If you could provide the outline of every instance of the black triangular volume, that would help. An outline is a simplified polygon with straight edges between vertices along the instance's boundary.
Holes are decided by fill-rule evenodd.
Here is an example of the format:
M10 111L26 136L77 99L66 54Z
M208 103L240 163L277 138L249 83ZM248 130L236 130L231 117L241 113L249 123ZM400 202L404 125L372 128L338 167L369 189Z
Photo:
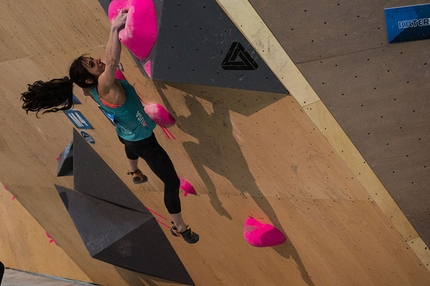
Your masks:
M112 170L81 135L73 128L73 147L74 151L73 158L74 189L77 191L87 194L118 205L143 212L148 213L146 208L124 183Z
M260 57L258 53L226 14L216 1L210 0L191 1L187 0L153 0L157 19L158 32L156 42L147 58L141 61L134 57L136 63L143 74L154 80L240 89L289 94L286 89L269 67ZM98 0L103 7L108 7L108 0Z
M4 264L0 261L0 286L1 284L5 270Z
M56 186L58 192L75 225L91 256L93 256L102 251L111 244L120 239L126 234L137 228L143 223L154 218L150 213L146 214L118 206L110 203L64 187Z
M96 259L130 270L152 276L186 284L195 285L170 243L167 239L156 220L151 214L146 214L118 206L82 193L59 186L56 186L58 192L81 237L83 242L91 256Z
M73 175L73 142L71 142L62 152L60 155L58 162L57 177L64 176L68 176Z
M258 67L258 65L251 56L244 48L239 42L233 42L228 52L221 65L224 70L256 70ZM242 60L240 61L237 60L238 56Z
M165 235L160 234L156 231L159 226L155 219L147 222L108 247L103 251L94 256L94 258L116 265L129 270L146 274L160 278L178 282L189 285L194 285L193 281L174 250L163 246L170 245Z

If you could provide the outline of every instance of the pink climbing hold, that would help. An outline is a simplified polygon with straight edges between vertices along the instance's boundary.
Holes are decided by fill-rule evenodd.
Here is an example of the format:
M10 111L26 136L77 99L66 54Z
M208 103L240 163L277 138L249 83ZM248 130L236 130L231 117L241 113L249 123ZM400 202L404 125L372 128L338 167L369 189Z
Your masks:
M151 60L148 60L145 64L144 62L143 68L146 73L147 74L149 78L152 78L152 64Z
M188 181L181 177L179 177L180 181L180 187L183 191L184 189L184 194L185 198L188 194L190 194L196 195L196 192L194 188Z
M144 105L145 111L148 115L156 124L160 126L168 139L172 138L176 139L171 132L167 129L166 125L171 125L175 124L176 120L175 119L164 107L159 104L155 103L149 104L141 103Z
M244 227L244 237L247 242L251 245L257 247L269 247L278 245L282 244L287 240L284 234L272 225L268 224L264 224L259 222L250 216L246 221Z
M145 112L156 124L165 127L165 125L170 125L175 124L176 121L174 117L161 105L157 103L153 103L147 104L145 103L141 100L142 105L144 106ZM116 72L115 78L119 80L126 80L125 76L124 75L121 70L117 69Z
M153 103L149 104L143 104L145 108L145 113L147 113L150 118L158 125L163 126L168 125L175 124L176 121L174 117L161 105L157 103Z
M144 61L148 56L152 49L158 36L157 20L155 7L152 0L114 0L109 4L108 11L108 16L111 22L113 21L122 9L128 9L127 17L124 29L119 32L119 39L140 61Z
M140 100L144 108L146 113L156 124L160 126L163 131L168 139L172 138L176 139L172 133L168 129L165 125L171 125L175 124L176 120L162 105L156 103L146 104L141 98ZM117 68L115 78L119 80L126 80L125 76L120 69Z
M117 69L116 72L115 78L119 80L126 80L125 76L124 75L121 70Z

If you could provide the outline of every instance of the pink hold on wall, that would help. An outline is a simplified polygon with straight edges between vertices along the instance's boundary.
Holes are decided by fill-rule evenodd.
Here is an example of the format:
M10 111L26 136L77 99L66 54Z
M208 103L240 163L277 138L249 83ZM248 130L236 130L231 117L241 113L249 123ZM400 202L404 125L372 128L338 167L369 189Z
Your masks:
M144 63L143 67L145 71L149 78L152 78L152 64L151 60L149 60L145 63Z
M257 247L269 247L278 245L282 244L287 240L284 234L272 225L268 224L261 223L250 216L246 221L244 227L244 237L247 242L251 245Z
M175 124L175 118L161 105L157 103L145 104L147 103L143 104L145 108L145 113L147 113L150 118L157 124L161 126L163 126Z
M116 72L115 78L119 80L126 80L125 76L124 75L121 70L117 69Z
M156 12L154 4L152 0L114 0L109 4L108 11L108 16L111 23L122 9L128 9L128 14L124 29L119 32L119 36L120 40L140 61L144 61L148 56L154 45L158 35Z
M197 195L194 187L185 179L181 177L179 177L180 181L180 187L183 191L184 189L184 195L185 197L189 194Z
M159 125L165 134L167 138L168 139L173 138L171 139L176 139L166 126L167 125L171 125L175 124L176 121L174 117L161 105L157 103L153 103L149 104L141 102L144 106L145 113L147 113L150 118L158 125Z
M174 117L161 105L157 103L153 103L149 104L145 103L141 100L141 102L144 107L145 112L156 124L160 126L168 139L176 139L166 126L167 125L173 125L176 121ZM121 80L126 80L125 76L120 69L116 69L116 79Z
M174 117L161 105L157 103L146 103L141 100L141 102L144 107L145 111L148 115L157 125L162 126L171 125L175 124L176 121ZM126 80L126 78L124 74L123 74L121 70L117 69L115 78L119 80Z

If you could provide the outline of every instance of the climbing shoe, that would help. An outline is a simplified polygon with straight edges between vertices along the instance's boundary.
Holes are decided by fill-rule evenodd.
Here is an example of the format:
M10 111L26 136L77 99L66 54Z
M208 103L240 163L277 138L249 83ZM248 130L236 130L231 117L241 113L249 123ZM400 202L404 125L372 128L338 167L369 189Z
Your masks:
M128 175L132 175L132 179L134 184L140 184L148 181L147 175L146 177L139 169L136 169L136 171L127 173Z
M199 241L199 235L196 233L195 233L187 226L186 230L182 232L179 232L176 227L177 226L172 226L170 229L171 234L174 236L178 237L182 237L187 243L192 244L193 244Z

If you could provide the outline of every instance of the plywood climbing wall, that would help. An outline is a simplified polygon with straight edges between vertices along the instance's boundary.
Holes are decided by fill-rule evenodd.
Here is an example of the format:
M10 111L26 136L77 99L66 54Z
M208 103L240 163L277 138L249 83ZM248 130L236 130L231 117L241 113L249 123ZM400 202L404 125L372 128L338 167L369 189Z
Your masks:
M428 58L427 41L418 41L388 44L385 22L384 8L420 4L415 2L401 1L349 3L344 1L309 2L260 1L256 0L251 2L297 66L375 173L426 243L430 245L430 215L429 208L430 198L428 190L430 183L430 155L428 145L430 137L428 122L430 117L428 95ZM313 21L300 21L307 18Z
M361 119L370 102L358 100L347 85L334 84L331 70L318 67L342 68L341 75L350 82L366 86L371 77L365 67L359 66L349 75L345 64L353 61L380 62L374 66L381 73L373 76L383 78L393 75L395 65L385 70L381 62L383 39L373 46L375 56L364 57L350 49L364 48L366 43L383 36L383 25L370 25L379 35L369 32L355 35L366 26L359 20L368 19L367 23L376 17L381 5L343 2L313 4L309 3L251 2L256 9L249 10L249 1L218 2L268 65L275 71L266 53L275 54L277 41L282 44L294 63L285 54L273 61L289 69L274 72L292 95L150 80L144 76L129 53L124 49L122 55L125 76L137 90L144 101L161 103L178 121L170 129L175 138L168 139L159 127L155 131L158 140L170 155L179 175L187 179L196 189L197 195L181 196L184 218L200 236L200 241L194 246L170 235L168 215L162 201L162 184L142 161L140 167L149 178L148 184L133 185L129 176L123 149L116 137L114 128L93 101L75 87L75 94L83 104L75 105L95 128L87 132L95 139L94 150L130 189L156 216L162 229L196 285L384 285L425 285L430 279L426 266L410 246L360 174L355 172L329 134L330 130L343 131L317 122L315 118L330 118L326 113L312 113L325 103L338 121L343 126L339 116L326 100L328 86L336 96L356 99L349 116ZM73 188L72 177L57 177L57 157L71 141L74 126L64 114L46 114L39 119L32 115L26 115L20 105L19 95L31 81L65 76L70 61L82 53L103 57L109 30L109 22L103 9L97 0L57 1L36 2L2 1L0 9L1 28L0 85L3 100L0 106L0 180L30 214L56 241L78 269L69 268L55 253L51 256L69 277L79 276L103 285L173 285L170 281L134 272L91 258L53 184ZM331 18L320 16L341 8L355 16L338 36L343 39L357 38L354 43L338 41L336 47L323 49L325 36L313 37L313 29L294 34L307 23L301 16L315 13L313 19L325 19L329 32L338 27L331 22L345 20L344 14ZM255 248L246 243L243 236L244 223L249 216L277 227L288 238L285 244L269 248ZM2 262L25 270L45 272L50 267L33 255L26 264L12 256ZM362 138L376 138L378 131L372 127L349 123L359 129L351 133L348 126L343 127L373 169L375 164L350 134L363 134ZM316 92L303 101L304 82L298 79L302 73ZM247 21L237 24L242 15L261 33L247 33ZM397 143L386 136L380 150L386 150ZM404 101L403 94L388 100L394 108ZM383 79L368 86L378 90L388 86ZM398 132L413 130L406 122L392 125L403 129ZM373 118L393 116L387 111L377 110ZM403 169L395 167L385 172L401 174ZM1 236L13 246L16 237ZM410 78L408 86L416 86L415 79ZM265 21L273 32L265 32ZM340 59L350 56L354 57L345 62ZM296 78L291 85L285 80ZM295 19L289 25L284 19ZM311 49L312 42L321 45Z

